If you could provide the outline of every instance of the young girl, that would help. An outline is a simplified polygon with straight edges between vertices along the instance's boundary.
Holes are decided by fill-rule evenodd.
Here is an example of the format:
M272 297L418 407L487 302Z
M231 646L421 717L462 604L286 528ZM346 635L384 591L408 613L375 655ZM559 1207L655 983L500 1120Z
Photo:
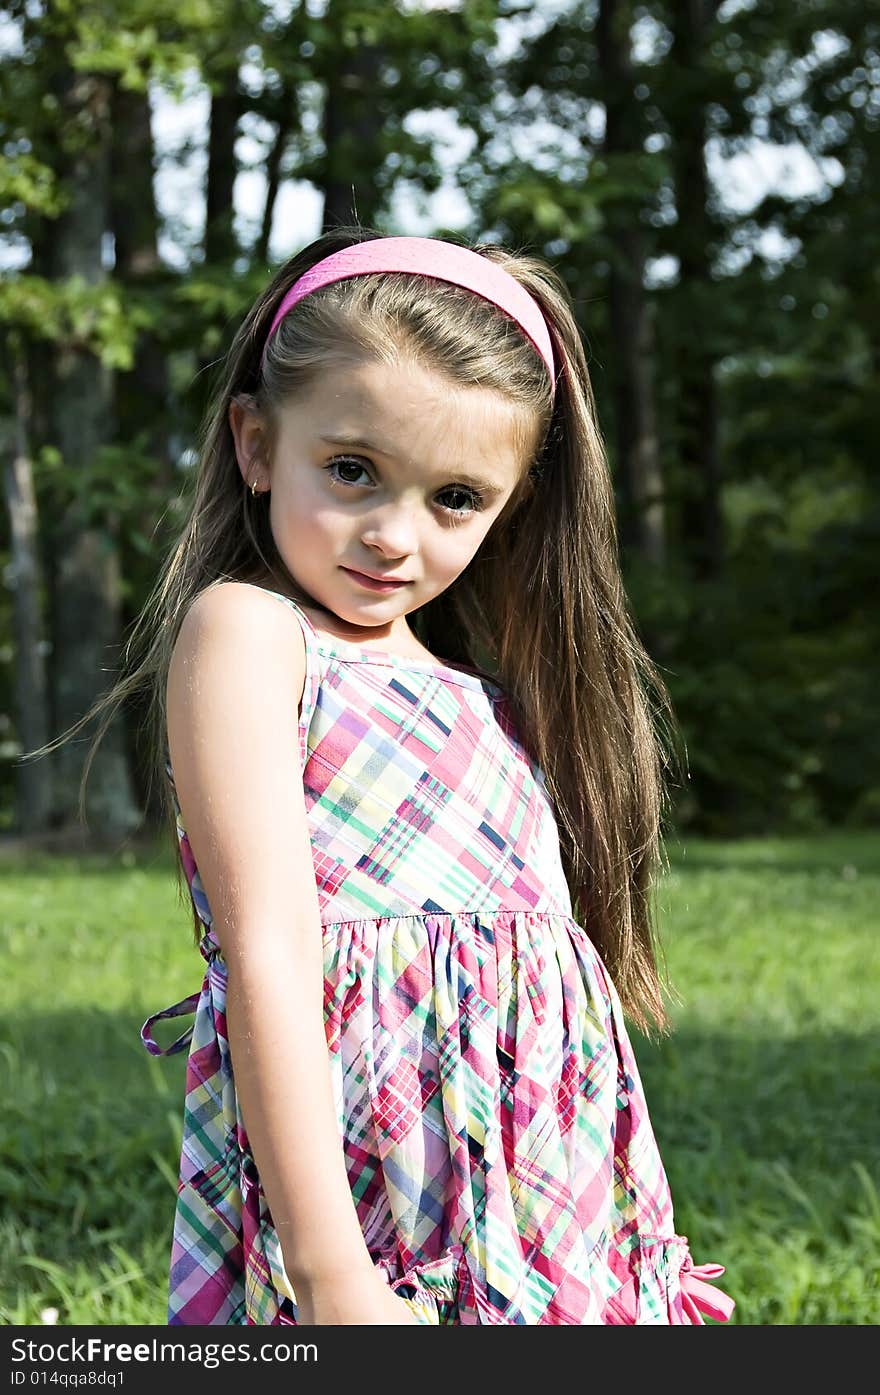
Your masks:
M629 622L617 565L612 496L582 347L562 279L535 257L344 228L319 239L283 267L239 328L206 430L191 519L159 583L168 638L166 773L206 971L200 992L147 1020L141 1036L154 1055L189 1048L182 1148L170 1276L169 1324L692 1324L729 1316L733 1302L707 1282L721 1266L695 1268L674 1214L624 1019L666 1027L650 932L648 895L659 843L660 761L642 679L665 693ZM194 1026L162 1052L151 1031L156 1020L195 1012Z

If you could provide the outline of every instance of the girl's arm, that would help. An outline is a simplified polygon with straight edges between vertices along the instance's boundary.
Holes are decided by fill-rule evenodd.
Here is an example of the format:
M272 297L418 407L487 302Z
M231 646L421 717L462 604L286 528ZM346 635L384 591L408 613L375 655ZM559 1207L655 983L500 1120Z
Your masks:
M348 1182L334 1101L323 1017L322 931L302 783L297 707L306 679L303 632L289 608L245 585L223 582L197 598L184 618L172 657L166 690L169 749L182 816L212 912L214 930L228 968L227 1029L240 1108L292 1285L308 1289L354 1271L373 1270Z

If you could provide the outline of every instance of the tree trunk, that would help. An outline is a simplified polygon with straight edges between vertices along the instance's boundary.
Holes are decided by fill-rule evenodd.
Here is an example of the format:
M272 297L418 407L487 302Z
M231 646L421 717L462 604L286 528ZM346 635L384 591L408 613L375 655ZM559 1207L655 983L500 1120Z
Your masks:
M154 153L148 93L123 89L117 80L113 89L111 163L110 214L115 246L115 279L128 293L150 293L159 306L169 277L160 260L158 245L158 219L154 191ZM114 383L114 414L119 442L150 458L150 483L136 525L142 537L154 538L167 502L178 491L168 427L173 418L165 349L154 331L146 328L138 337L132 370L116 372ZM148 822L162 821L156 786L147 807L149 784L135 740L130 740L131 768L137 794ZM127 544L127 536L121 540L121 560L125 576L131 581L144 571L143 557ZM141 727L146 715L142 700L125 706L126 726L131 738ZM126 626L136 617L123 609Z
M87 514L71 509L65 517L54 521L50 541L56 564L56 587L53 626L55 717L63 730L81 717L107 685L102 681L120 632L119 569L114 519L101 526ZM104 76L67 70L61 71L55 80L66 123L79 135L74 149L60 154L70 202L58 221L52 247L53 274L59 278L77 275L94 284L103 280L102 241L108 221L110 83ZM110 374L94 354L75 342L58 342L55 353L51 432L68 471L87 471L101 445L111 437L112 392ZM103 838L123 836L142 821L131 791L123 723L116 717L97 748L86 792L87 833ZM57 753L54 824L78 826L78 798L88 732L62 744Z
M205 187L206 217L203 245L205 267L215 272L231 267L239 251L235 236L233 195L236 171L235 145L241 105L238 90L238 64L212 64L208 74L213 85L209 122L208 162ZM214 355L203 357L200 352L196 380L200 401L199 412L204 409L211 386L216 359Z
M323 118L323 138L326 151L326 175L322 232L356 221L365 226L375 226L380 202L374 174L382 159L381 142L383 123L380 106L376 99L378 80L384 61L384 49L365 42L346 52L338 73L326 91ZM344 6L330 4L327 23L334 24L334 11L340 11L337 23L341 23Z
M158 220L153 186L154 160L149 104L147 93L125 91L116 84L113 94L110 219L115 243L115 278L127 289L160 291L166 276L158 254ZM125 442L141 435L143 447L156 461L156 480L159 493L167 496L176 486L168 428L169 382L165 352L152 330L145 330L138 339L133 369L116 374L114 389L118 438ZM142 530L151 534L155 520L148 514L142 520Z
M621 543L652 564L661 566L665 553L665 511L656 422L653 376L654 337L652 312L644 288L645 259L644 241L639 224L640 197L624 197L606 206L608 240L615 250L609 281L610 316L615 362L614 396L618 475L621 506ZM630 0L600 0L596 31L606 109L605 152L612 166L616 156L634 157L642 148L638 109L632 98L633 72L630 57L630 30L633 18Z
M269 247L275 205L280 185L280 169L290 132L291 124L289 118L279 119L274 140L266 161L266 171L267 187L260 234L255 250L257 262L268 263ZM286 88L282 98L282 108L287 111L292 100Z
M231 263L238 251L234 230L234 205L233 196L236 171L235 146L240 108L238 89L238 69L235 65L211 76L223 84L221 90L214 92L211 99L207 180L206 187L206 219L204 243L205 261L209 267Z
M718 399L715 372L716 350L712 343L712 305L714 294L710 272L710 251L713 233L707 205L708 179L705 162L705 108L694 77L701 69L706 30L715 10L714 0L677 0L672 9L673 34L672 62L688 78L686 102L680 97L670 114L677 212L677 242L680 261L676 393L678 455L682 472L682 546L696 578L707 580L719 575L723 567L723 537L720 498Z
M656 420L653 365L655 351L654 316L636 268L644 265L642 237L638 232L620 230L616 242L630 270L612 269L609 288L612 337L617 357L615 395L616 436L618 447L618 464L623 504L621 542L653 566L662 567L666 553L665 505Z
M16 728L23 751L37 749L49 740L49 717L46 669L42 647L43 633L40 600L42 590L36 507L32 463L31 398L23 349L16 336L8 336L10 380L15 390L15 441L4 476L4 493L10 522L12 615L15 656L14 677ZM52 768L46 757L15 766L15 802L18 830L24 837L47 830L52 804Z

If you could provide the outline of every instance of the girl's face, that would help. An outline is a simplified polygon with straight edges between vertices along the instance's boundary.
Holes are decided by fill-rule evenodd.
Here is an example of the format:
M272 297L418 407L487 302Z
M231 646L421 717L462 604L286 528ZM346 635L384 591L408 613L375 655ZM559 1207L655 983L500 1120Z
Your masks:
M471 561L531 461L520 411L494 390L453 386L438 374L407 361L395 366L365 362L326 370L308 394L288 404L280 413L276 443L268 469L260 463L261 427L257 417L234 404L229 412L239 464L247 484L270 489L270 522L275 543L289 571L319 605L345 623L354 636L394 642L409 634L404 617L447 589ZM362 574L394 580L398 585L376 588Z

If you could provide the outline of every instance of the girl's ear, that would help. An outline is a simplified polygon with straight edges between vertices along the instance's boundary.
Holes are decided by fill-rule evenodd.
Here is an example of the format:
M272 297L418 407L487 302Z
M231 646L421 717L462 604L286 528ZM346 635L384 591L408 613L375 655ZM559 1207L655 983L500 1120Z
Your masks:
M233 440L238 465L247 486L262 484L265 489L270 482L265 477L264 424L252 398L243 393L231 399L228 410L228 421Z

